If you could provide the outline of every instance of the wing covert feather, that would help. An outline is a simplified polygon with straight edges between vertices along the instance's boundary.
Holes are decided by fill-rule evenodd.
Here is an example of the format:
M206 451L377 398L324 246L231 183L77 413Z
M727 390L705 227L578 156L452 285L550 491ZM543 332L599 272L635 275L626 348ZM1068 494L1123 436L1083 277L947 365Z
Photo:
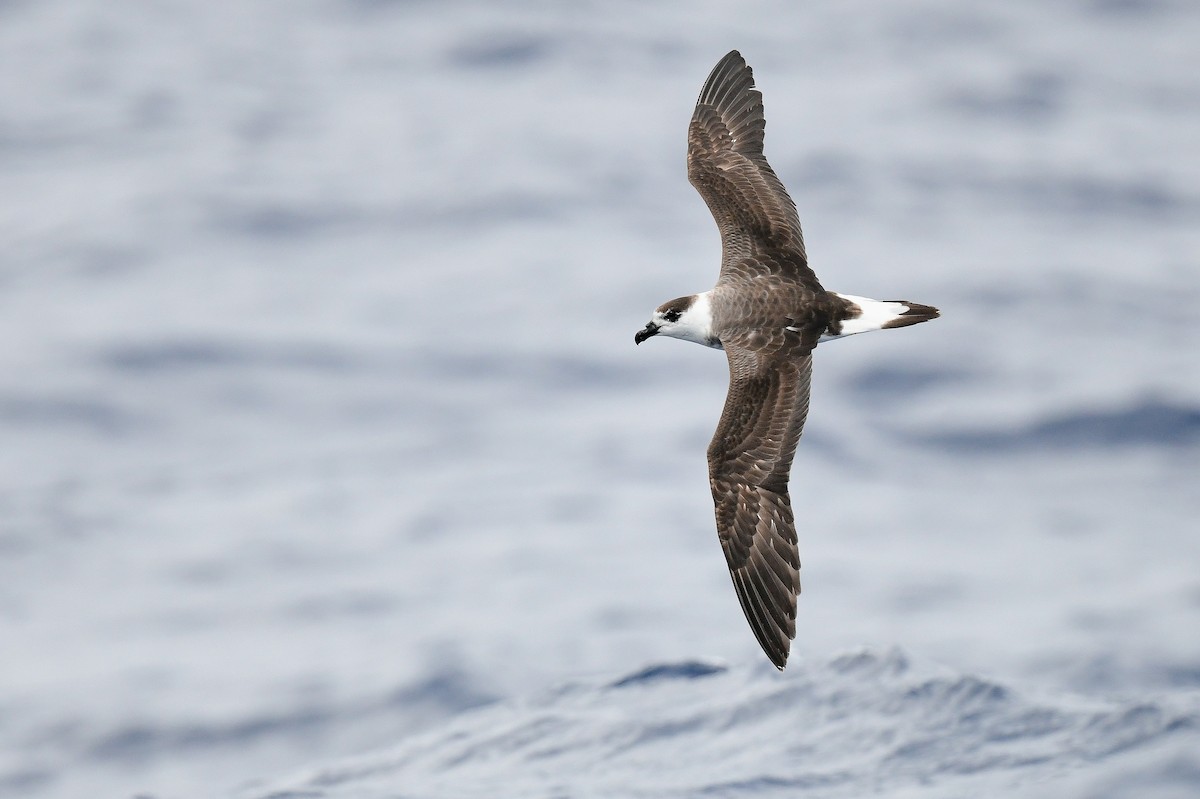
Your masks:
M765 120L761 93L754 88L753 72L736 50L726 55L713 69L697 101L688 132L688 178L707 203L721 233L723 248L721 275L722 281L745 270L747 256L770 254L770 259L752 259L754 268L779 270L801 280L817 280L807 266L802 232L795 205L763 154Z
M741 607L760 645L778 669L784 667L795 631L796 597L800 589L798 548L787 482L808 409L811 374L811 347L801 342L798 336L784 336L780 346L757 350L747 349L735 340L725 342L731 377L725 408L708 452L710 476L718 533Z

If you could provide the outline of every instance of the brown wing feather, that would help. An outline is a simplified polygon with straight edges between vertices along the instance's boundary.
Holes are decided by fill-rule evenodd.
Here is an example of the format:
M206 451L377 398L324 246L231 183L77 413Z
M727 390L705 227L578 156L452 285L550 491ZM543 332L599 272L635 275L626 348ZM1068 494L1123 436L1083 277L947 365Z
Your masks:
M762 649L779 669L784 668L795 631L796 597L800 590L797 542L787 485L791 465L808 410L811 374L811 343L795 333L782 332L766 342L760 333L751 348L749 339L723 341L732 374L724 411L708 452L711 488L714 500L718 533L741 607Z
M688 131L688 178L707 203L721 233L723 248L721 279L726 280L741 273L766 270L783 272L794 278L820 286L807 264L802 232L794 203L762 153L765 122L761 93L755 89L751 69L736 50L726 55L714 68L700 94Z

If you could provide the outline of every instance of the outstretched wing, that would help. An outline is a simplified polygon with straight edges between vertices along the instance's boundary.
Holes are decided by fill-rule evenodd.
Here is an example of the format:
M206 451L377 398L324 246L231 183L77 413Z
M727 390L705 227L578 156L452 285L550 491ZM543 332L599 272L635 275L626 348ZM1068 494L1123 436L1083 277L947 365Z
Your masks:
M697 101L688 132L688 178L707 203L721 233L723 249L721 280L740 273L776 272L820 286L807 264L801 228L794 203L762 153L765 122L761 93L754 88L753 73L736 49L725 56L713 69Z
M812 344L794 333L786 332L767 343L762 335L722 341L729 360L731 379L724 411L708 451L710 482L714 500L718 533L741 607L761 647L778 669L784 668L795 631L796 599L800 589L797 542L787 483L793 458L805 421L809 404Z

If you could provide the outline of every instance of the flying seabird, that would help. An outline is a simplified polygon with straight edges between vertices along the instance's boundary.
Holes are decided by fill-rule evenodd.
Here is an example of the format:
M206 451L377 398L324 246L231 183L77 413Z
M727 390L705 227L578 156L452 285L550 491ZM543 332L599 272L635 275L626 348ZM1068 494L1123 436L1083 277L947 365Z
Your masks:
M765 124L761 93L755 89L751 69L735 49L716 65L703 87L688 128L688 178L706 202L721 233L722 257L718 281L712 290L675 299L658 306L649 323L634 336L637 344L660 334L726 351L731 379L724 409L708 451L709 474L719 537L741 607L761 647L776 667L783 670L795 632L796 598L800 590L797 542L788 489L789 472L809 407L812 350L821 342L867 331L907 326L939 317L937 308L902 300L884 301L826 291L808 264L796 207L762 153Z

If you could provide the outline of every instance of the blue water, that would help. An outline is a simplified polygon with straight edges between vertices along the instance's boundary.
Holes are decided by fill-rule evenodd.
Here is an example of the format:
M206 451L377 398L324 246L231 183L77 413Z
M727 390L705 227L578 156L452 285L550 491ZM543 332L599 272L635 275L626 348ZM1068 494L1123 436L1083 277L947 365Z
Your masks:
M941 1L867 4L274 2L146 5L56 1L0 3L0 674L0 797L359 796L1194 796L1200 789L1200 537L1200 434L1200 10L1185 2L1018 2L986 9ZM791 666L781 675L767 664L741 616L714 534L704 452L725 395L723 356L671 340L633 347L632 336L659 302L711 286L720 252L714 224L683 173L684 134L694 98L713 63L736 46L754 67L767 110L766 153L796 199L814 268L831 290L938 305L937 322L823 345L816 355L812 410L793 473L804 582Z

